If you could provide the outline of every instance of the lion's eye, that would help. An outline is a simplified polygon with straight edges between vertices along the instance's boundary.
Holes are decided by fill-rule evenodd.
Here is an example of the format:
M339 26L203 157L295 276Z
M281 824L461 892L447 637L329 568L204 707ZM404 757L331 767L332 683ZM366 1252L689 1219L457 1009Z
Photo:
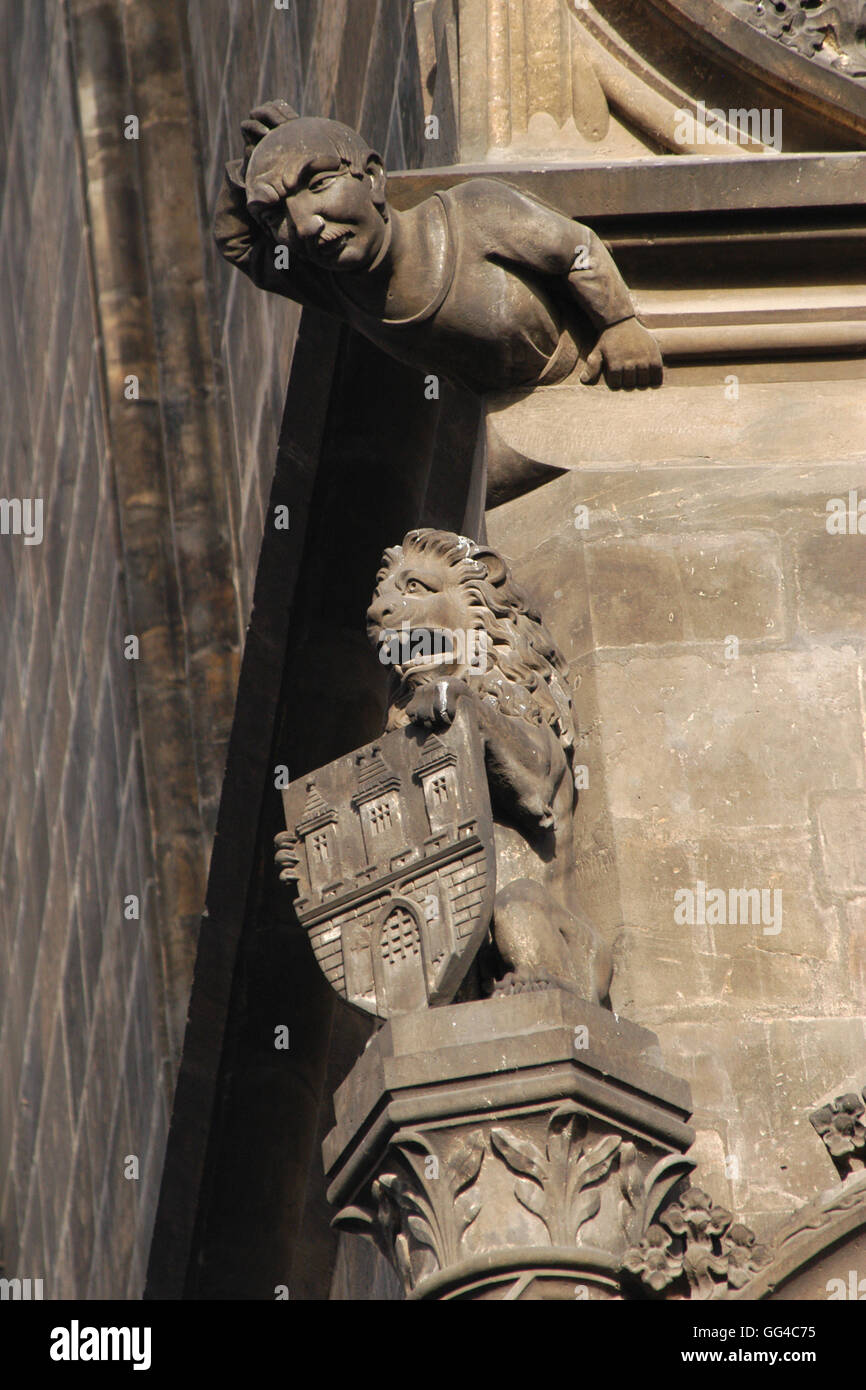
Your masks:
M416 578L413 578L408 580L405 586L405 592L408 594L419 594L431 591L428 586L421 581Z

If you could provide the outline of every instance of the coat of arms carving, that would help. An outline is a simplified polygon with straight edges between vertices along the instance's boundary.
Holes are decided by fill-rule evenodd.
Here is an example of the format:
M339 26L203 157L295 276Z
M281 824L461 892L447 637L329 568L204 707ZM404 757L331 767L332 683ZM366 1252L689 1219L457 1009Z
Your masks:
M495 854L489 793L480 737L462 710L449 728L434 733L412 726L394 731L290 784L282 793L288 834L281 837L283 876L297 881L296 915L308 934L318 963L332 986L353 1006L382 1018L452 1001L484 939L490 920L495 890Z

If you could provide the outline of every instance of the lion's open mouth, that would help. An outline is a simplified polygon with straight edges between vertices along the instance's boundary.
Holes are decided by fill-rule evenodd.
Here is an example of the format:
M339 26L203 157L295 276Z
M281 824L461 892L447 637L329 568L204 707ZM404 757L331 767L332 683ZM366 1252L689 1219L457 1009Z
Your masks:
M380 634L378 642L380 662L393 666L402 677L426 668L436 668L444 664L451 664L455 656L455 645L452 633L445 629L418 627L412 629L394 630L385 630Z

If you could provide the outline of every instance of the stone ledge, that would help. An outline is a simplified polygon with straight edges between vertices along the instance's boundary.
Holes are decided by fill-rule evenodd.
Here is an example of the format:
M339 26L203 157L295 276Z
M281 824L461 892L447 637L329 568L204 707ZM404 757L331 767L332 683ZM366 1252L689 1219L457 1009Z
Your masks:
M615 1113L637 1130L658 1135L665 1144L685 1150L694 1137L686 1122L692 1110L688 1084L662 1069L657 1038L652 1032L562 991L552 990L418 1012L391 1019L374 1037L333 1100L337 1123L322 1145L325 1167L333 1186L328 1199L343 1201L350 1170L386 1144L396 1127L421 1120L489 1112L499 1107L533 1106L555 1097L573 1098L590 1108ZM575 1029L587 1028L587 1046L575 1050Z

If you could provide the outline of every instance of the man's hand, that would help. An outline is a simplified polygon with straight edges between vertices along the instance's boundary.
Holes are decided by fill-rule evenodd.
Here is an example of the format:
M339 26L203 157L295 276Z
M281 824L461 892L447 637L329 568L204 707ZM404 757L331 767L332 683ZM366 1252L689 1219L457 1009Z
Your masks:
M603 368L608 386L612 389L641 389L660 386L663 378L663 366L661 352L653 335L637 321L634 316L613 325L603 331L588 358L580 379L583 384L591 384L597 381Z
M258 142L279 125L295 118L296 114L288 102L278 99L255 108L241 126L245 142L243 158L226 163L226 176L217 201L214 220L214 237L223 256L231 263L248 275L263 288L274 288L269 279L262 281L251 262L251 253L256 244L265 240L265 233L248 212L245 179L248 162Z
M283 99L277 99L266 103L252 110L247 120L241 122L241 129L245 140L244 157L244 171L257 144L274 128L295 118L297 114L291 106Z

